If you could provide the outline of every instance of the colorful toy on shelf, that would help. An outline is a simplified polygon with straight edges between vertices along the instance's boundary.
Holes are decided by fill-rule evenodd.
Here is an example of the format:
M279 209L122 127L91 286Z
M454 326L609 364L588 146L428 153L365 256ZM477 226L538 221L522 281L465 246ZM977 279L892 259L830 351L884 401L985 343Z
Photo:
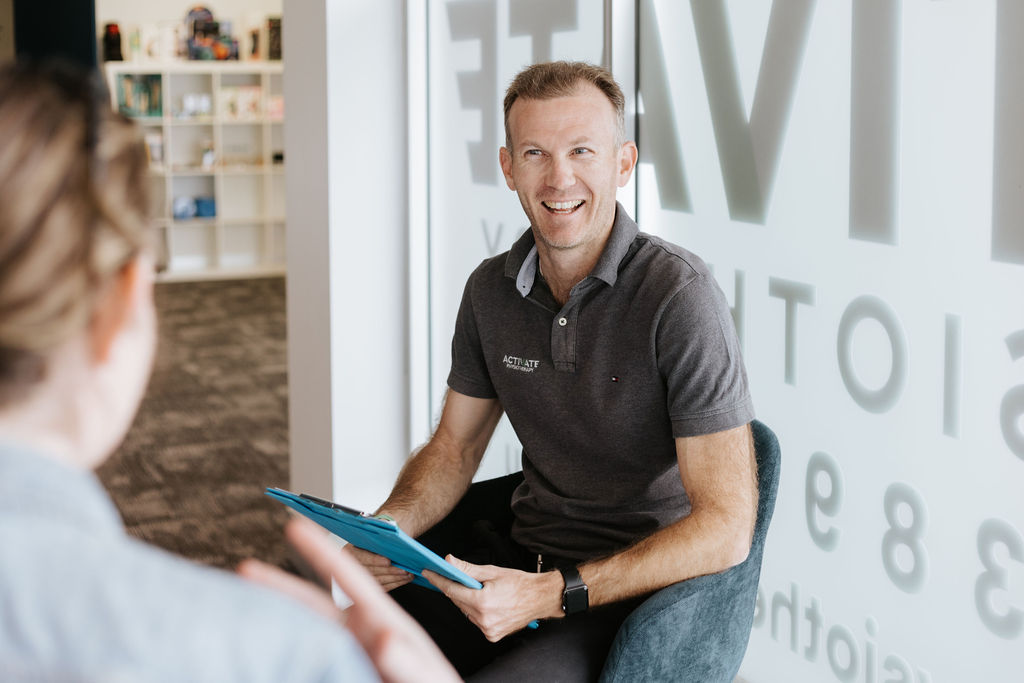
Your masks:
M231 34L231 23L217 21L210 10L201 6L196 6L189 11L186 17L186 23L188 39L188 58L192 60L237 60L239 56L238 42Z

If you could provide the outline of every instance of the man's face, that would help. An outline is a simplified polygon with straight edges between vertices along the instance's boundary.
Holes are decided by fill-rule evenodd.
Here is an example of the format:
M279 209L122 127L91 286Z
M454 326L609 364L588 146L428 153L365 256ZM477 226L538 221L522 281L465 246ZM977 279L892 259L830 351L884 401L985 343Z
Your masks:
M631 142L621 144L617 142L615 109L606 96L594 85L583 81L573 95L547 100L517 99L510 110L509 123L512 148L500 148L500 163L509 188L516 191L533 228L539 246L562 251L589 247L602 247L614 221L616 190L627 183L636 161L636 146Z

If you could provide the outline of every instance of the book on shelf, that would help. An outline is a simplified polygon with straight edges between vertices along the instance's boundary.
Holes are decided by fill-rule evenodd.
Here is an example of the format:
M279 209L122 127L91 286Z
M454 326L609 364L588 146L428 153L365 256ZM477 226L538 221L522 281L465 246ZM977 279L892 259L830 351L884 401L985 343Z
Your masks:
M267 57L268 60L277 61L282 59L282 17L269 17L267 20L267 44L268 42Z
M220 90L219 113L224 120L242 121L259 120L262 115L262 88L257 85L242 85L238 86L224 86Z
M161 117L163 111L161 78L160 74L120 74L117 80L118 109L123 114L134 117Z

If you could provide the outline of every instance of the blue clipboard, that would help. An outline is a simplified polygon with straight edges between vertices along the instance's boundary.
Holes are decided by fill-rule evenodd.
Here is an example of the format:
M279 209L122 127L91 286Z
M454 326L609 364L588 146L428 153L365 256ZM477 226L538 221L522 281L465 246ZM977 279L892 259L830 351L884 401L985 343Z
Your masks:
M281 489L267 487L266 494L292 508L355 546L389 558L393 565L413 575L413 583L432 589L439 590L422 577L422 570L429 570L474 589L483 588L480 582L463 572L405 533L393 523L370 516L365 513L305 494L297 494Z

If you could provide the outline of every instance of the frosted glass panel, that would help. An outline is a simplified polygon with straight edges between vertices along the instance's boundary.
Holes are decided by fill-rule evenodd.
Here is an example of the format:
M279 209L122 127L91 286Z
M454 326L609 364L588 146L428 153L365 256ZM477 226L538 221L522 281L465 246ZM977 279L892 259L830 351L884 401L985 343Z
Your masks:
M1024 666L1024 424L1024 321L1020 297L1024 289L1024 140L1018 131L1024 106L1022 43L1024 7L1014 2L804 2L643 0L639 5L639 137L638 206L640 228L682 244L713 264L741 332L758 415L778 433L783 449L783 479L766 555L755 626L742 674L748 681L1017 681Z

